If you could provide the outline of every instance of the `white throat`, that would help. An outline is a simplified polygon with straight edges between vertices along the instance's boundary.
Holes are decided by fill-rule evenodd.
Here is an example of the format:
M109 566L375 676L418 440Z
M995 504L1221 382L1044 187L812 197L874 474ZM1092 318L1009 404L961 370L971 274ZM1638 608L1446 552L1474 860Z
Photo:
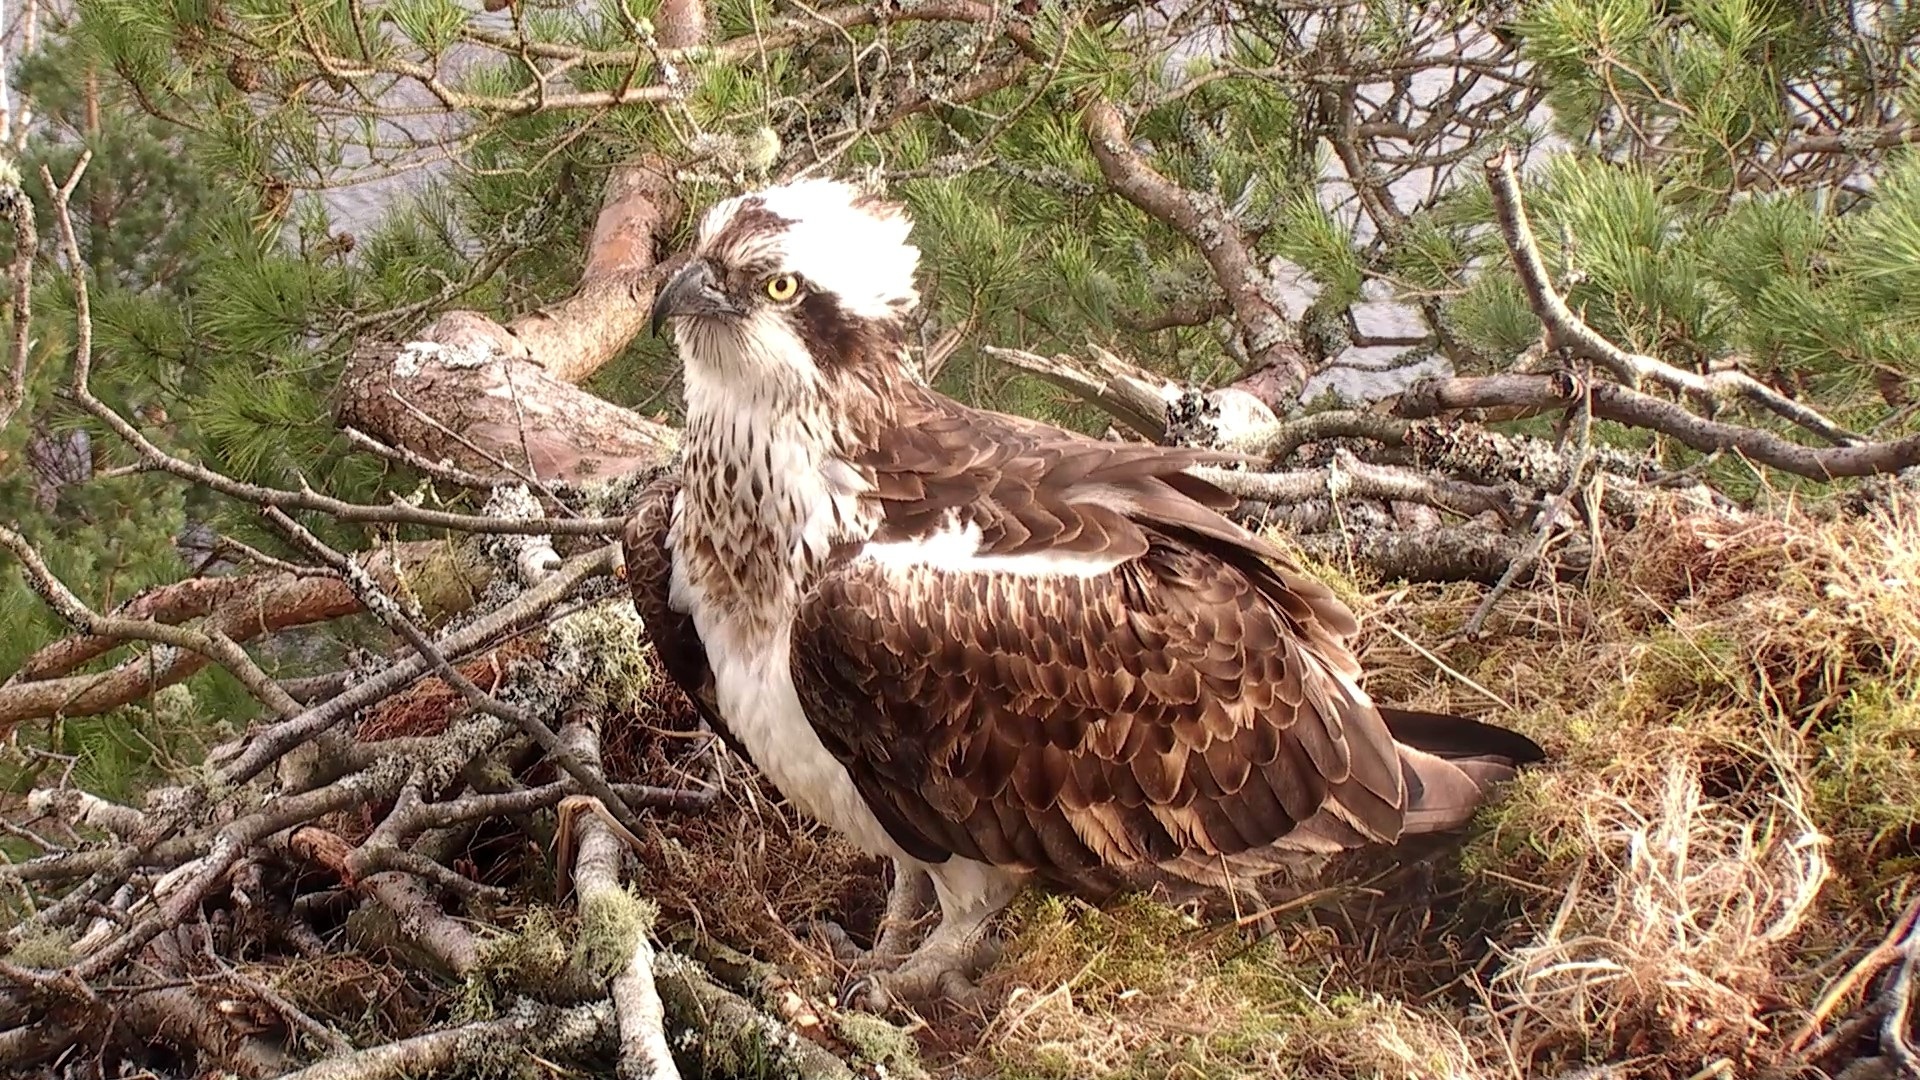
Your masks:
M786 319L764 312L740 321L689 322L675 329L685 364L686 429L682 440L682 491L668 539L674 554L676 603L695 618L710 647L759 647L774 637L783 640L807 588L837 543L866 540L877 526L877 513L866 505L867 483L844 457L852 436L840 422L827 381Z

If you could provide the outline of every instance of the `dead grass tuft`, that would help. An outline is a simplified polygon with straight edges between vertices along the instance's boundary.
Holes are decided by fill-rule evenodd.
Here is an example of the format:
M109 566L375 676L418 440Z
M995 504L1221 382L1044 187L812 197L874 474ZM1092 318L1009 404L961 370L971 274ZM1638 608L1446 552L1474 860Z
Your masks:
M1777 999L1782 953L1808 919L1827 875L1826 840L1807 813L1808 781L1795 753L1782 749L1770 752L1770 808L1705 796L1699 757L1686 751L1638 758L1605 774L1598 790L1561 773L1540 784L1541 806L1560 806L1559 820L1533 823L1569 854L1570 876L1550 920L1517 945L1497 949L1505 961L1488 986L1494 1023L1519 1061L1557 1050L1609 1056L1641 1052L1654 1045L1687 1059L1747 1058L1770 1031L1761 1013Z

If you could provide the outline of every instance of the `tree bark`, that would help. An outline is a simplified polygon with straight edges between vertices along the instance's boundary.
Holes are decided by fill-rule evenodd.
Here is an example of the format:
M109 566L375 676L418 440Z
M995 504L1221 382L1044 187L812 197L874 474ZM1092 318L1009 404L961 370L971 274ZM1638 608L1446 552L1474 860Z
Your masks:
M621 353L645 325L656 284L669 268L655 264L655 249L681 211L666 162L649 158L617 168L609 178L580 284L571 296L504 324L471 310L446 312L411 342L374 344L357 350L335 391L335 420L391 443L486 477L530 476L542 480L580 483L617 477L663 462L677 446L676 430L605 401L574 386Z

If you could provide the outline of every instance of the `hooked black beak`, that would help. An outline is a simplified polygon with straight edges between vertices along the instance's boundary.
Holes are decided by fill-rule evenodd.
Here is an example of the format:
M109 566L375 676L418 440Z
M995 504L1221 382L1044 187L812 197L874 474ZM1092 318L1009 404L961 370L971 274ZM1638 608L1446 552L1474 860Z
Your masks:
M657 292L650 313L650 333L655 337L659 336L660 329L667 319L678 316L743 315L742 309L720 288L713 266L706 260L697 258L688 262Z

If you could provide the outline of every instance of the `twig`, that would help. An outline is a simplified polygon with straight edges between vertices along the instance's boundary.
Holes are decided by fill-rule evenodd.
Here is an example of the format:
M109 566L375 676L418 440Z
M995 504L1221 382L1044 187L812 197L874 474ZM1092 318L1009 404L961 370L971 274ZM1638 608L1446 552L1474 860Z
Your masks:
M237 644L269 633L353 614L363 609L351 590L330 570L301 567L287 572L190 579L161 586L133 598L112 613L112 617L171 624L202 617L199 633L222 634ZM58 641L33 654L0 689L0 726L34 717L61 714L72 716L92 715L136 701L158 689L189 678L209 661L201 653L185 650L156 650L135 656L104 672L56 678L126 643L126 637L84 635ZM385 580L403 564L438 558L441 551L457 562L460 549L441 541L420 541L380 547L369 570ZM290 686L285 688L290 698L299 699ZM477 590L481 581L467 582Z
M292 1026L305 1034L325 1049L328 1054L336 1056L352 1053L354 1048L350 1042L331 1027L321 1023L268 985L250 977L231 964L209 947L204 954L221 969L223 977L243 991L253 996L270 1007Z
M219 779L226 784L244 783L296 746L318 735L357 710L399 691L434 668L433 658L418 653L397 660L387 669L351 685L340 694L288 720L260 731L238 755L220 765ZM438 645L438 657L460 659L498 637L539 622L545 611L592 577L611 572L619 559L619 545L613 543L571 560L510 603L444 636Z
M1468 639L1477 639L1493 610L1522 574L1531 572L1544 553L1558 520L1561 508L1569 504L1573 490L1582 484L1591 446L1592 409L1590 396L1583 396L1576 410L1578 427L1577 444L1565 486L1556 498L1547 500L1540 510L1541 520L1528 544L1481 601L1462 630Z
M1390 623L1381 623L1384 629L1431 663L1439 670L1464 685L1474 690L1510 713L1520 712L1513 704L1469 676L1459 671L1430 650Z
M477 490L490 490L498 485L498 481L492 480L444 462L437 462L407 448L389 445L366 434L355 427L348 426L341 429L348 440L363 449L441 480Z
M1915 899L1897 918L1882 941L1852 966L1824 991L1811 1011L1808 1019L1788 1045L1789 1052L1797 1052L1807 1046L1824 1022L1861 981L1873 975L1901 956L1903 948L1920 926L1920 899Z

